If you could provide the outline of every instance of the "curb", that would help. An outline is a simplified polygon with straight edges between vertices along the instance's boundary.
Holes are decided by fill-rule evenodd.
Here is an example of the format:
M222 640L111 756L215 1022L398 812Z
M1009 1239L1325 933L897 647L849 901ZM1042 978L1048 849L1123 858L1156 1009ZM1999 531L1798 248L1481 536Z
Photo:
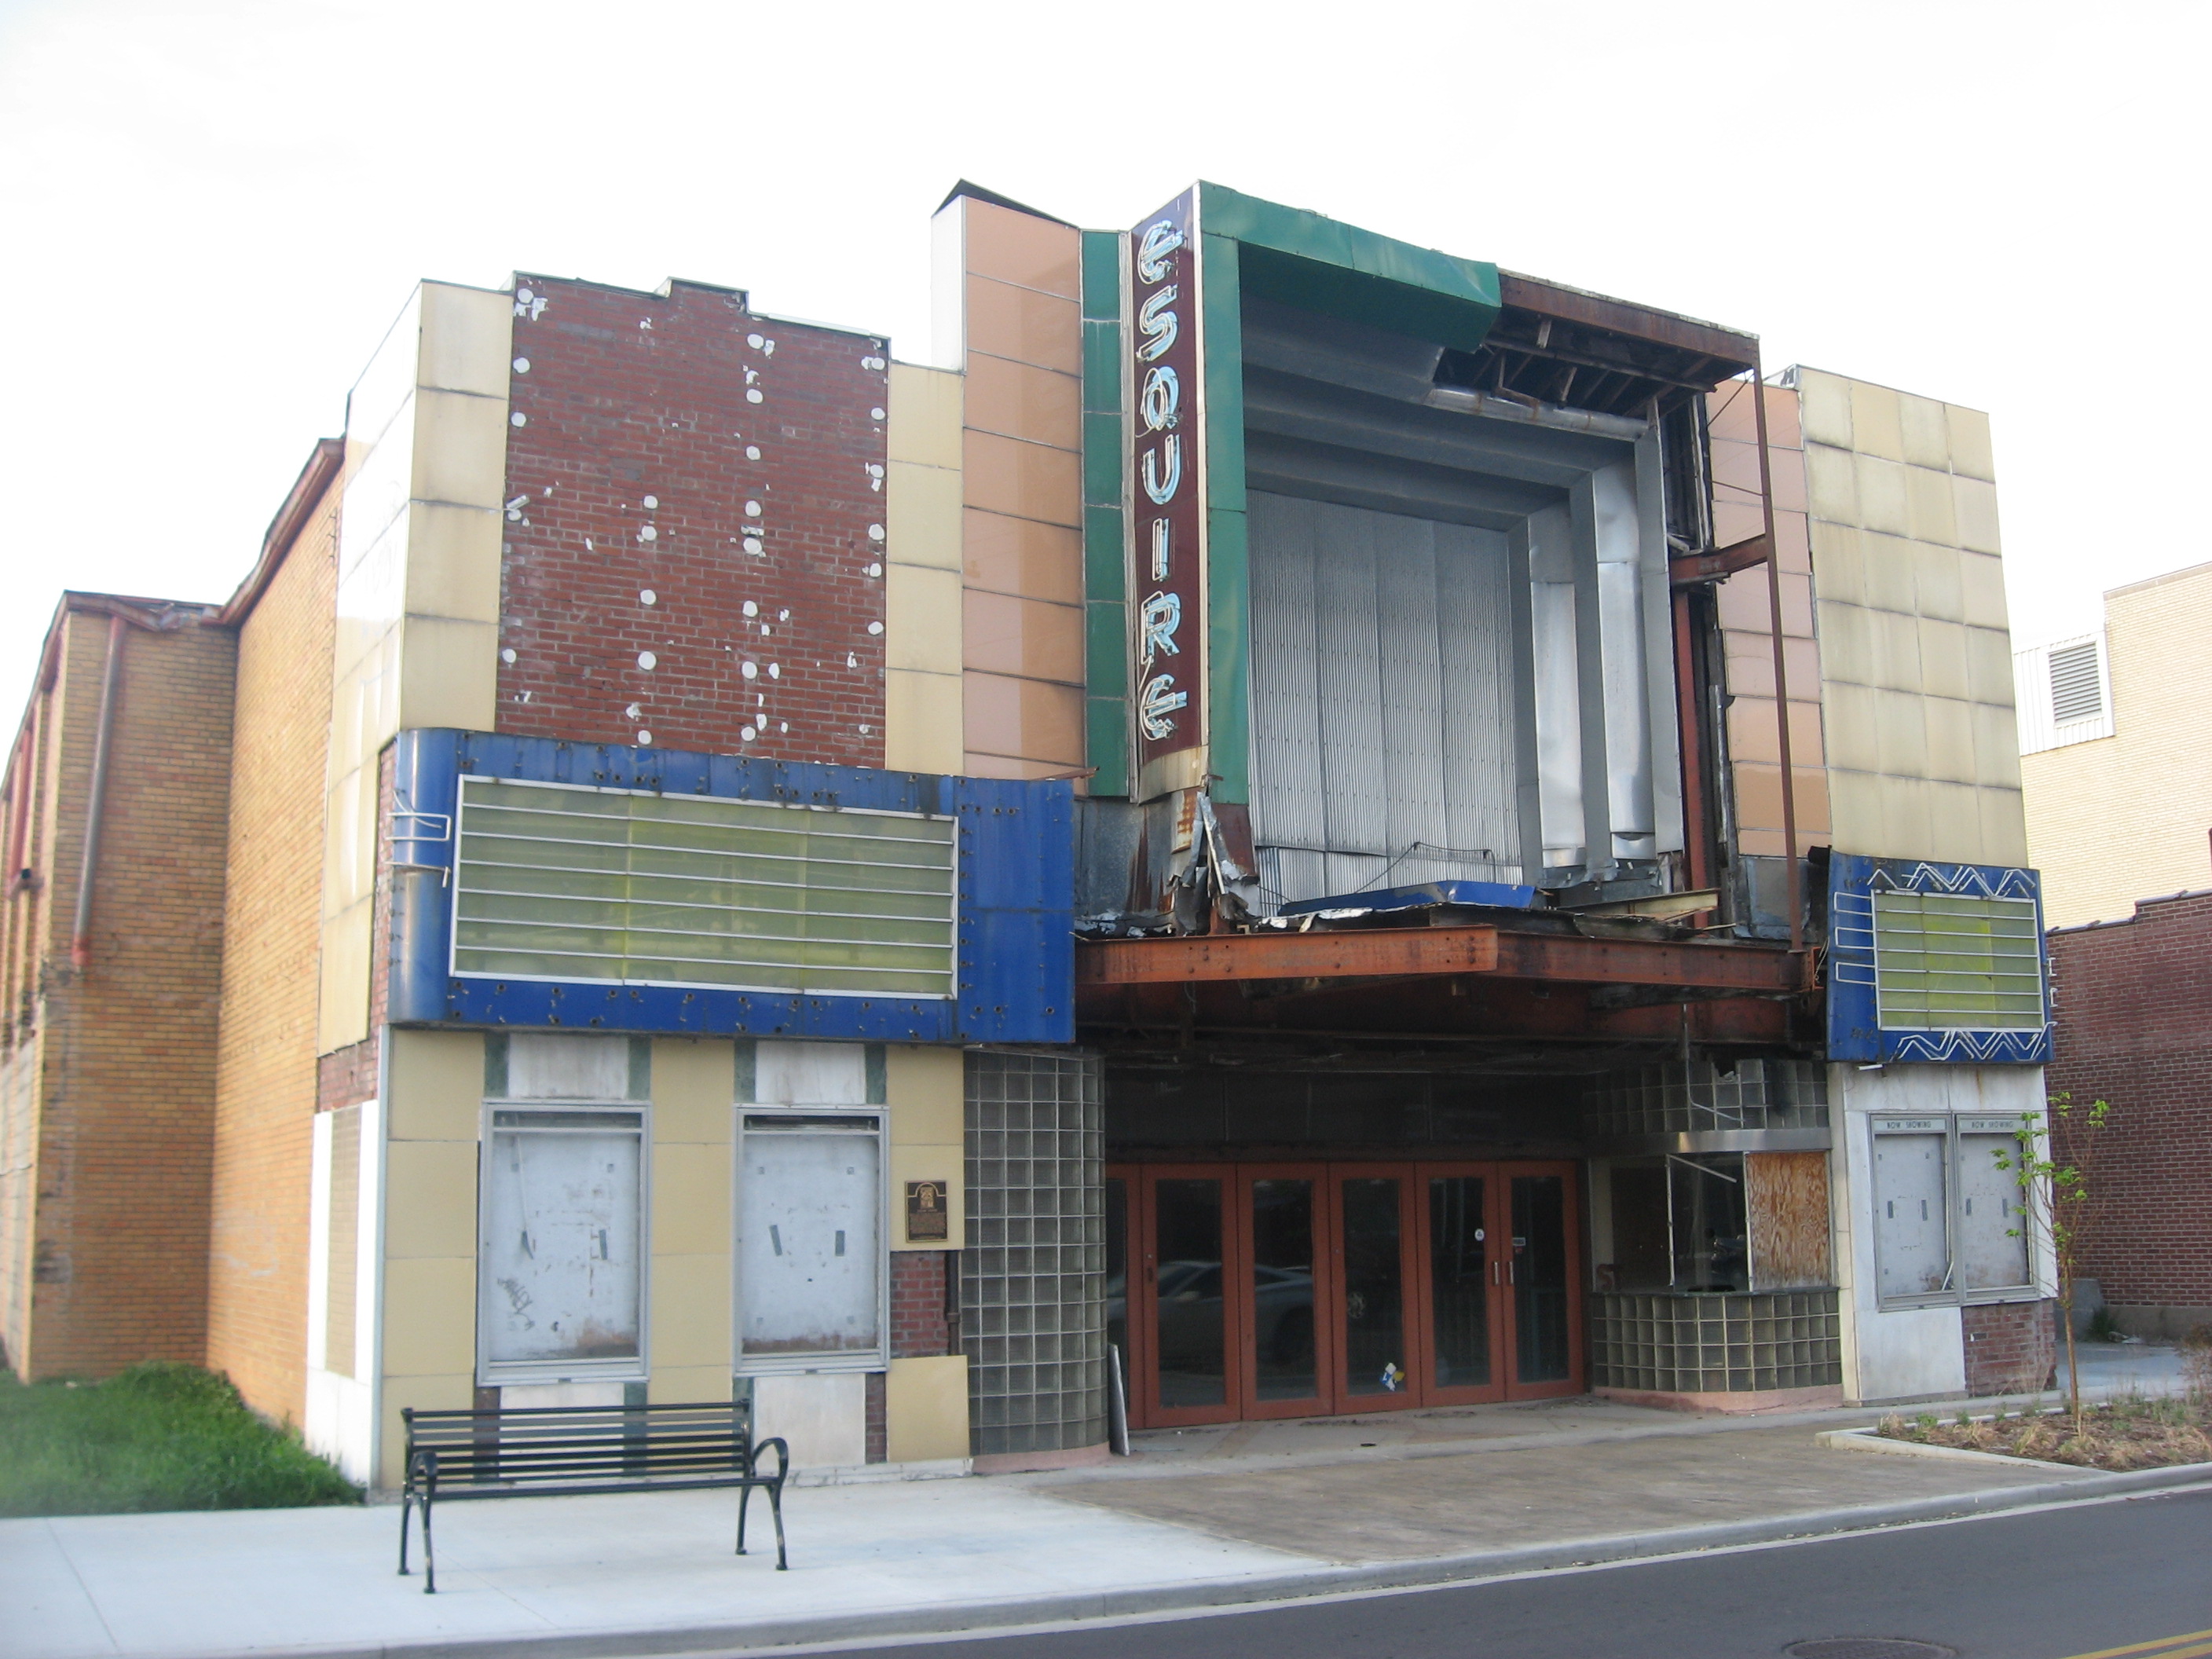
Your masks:
M256 1650L258 1659L667 1659L902 1637L1007 1634L1025 1627L1150 1614L1203 1612L1351 1593L1437 1587L1560 1568L1585 1566L1833 1534L2212 1484L2212 1463L2159 1469L2089 1474L1999 1491L1838 1509L1643 1534L1620 1535L1403 1562L1322 1567L1227 1581L1081 1592L980 1603L770 1619L737 1623L529 1636L515 1633L453 1640ZM228 1659L228 1656L194 1650L168 1659Z

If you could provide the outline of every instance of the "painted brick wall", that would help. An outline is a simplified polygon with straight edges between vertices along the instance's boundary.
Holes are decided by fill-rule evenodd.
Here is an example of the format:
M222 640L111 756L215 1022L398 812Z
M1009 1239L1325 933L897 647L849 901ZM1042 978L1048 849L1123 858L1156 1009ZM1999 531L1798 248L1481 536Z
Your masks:
M53 714L58 738L46 781L43 1031L28 1330L9 1357L27 1376L101 1376L146 1358L202 1359L205 1351L210 1127L220 981L234 640L227 630L189 623L169 631L126 627L92 921L91 960L81 975L66 970L109 619L92 611L66 616Z
M1962 1310L1962 1339L1965 1344L1966 1382L1969 1395L2031 1392L2051 1385L2056 1337L2051 1300L2039 1301L1968 1305Z
M2051 934L2056 1016L2054 1058L2046 1075L2051 1091L2069 1092L2078 1108L2105 1098L2112 1110L2097 1152L2092 1201L2099 1206L2081 1272L2098 1279L2106 1302L2124 1305L2212 1309L2212 891L2137 903L2132 920ZM2081 1156L2061 1138L2061 1157Z
M752 315L732 291L678 283L663 296L571 281L517 277L501 605L498 730L530 736L663 746L873 766L882 765L886 341Z
M951 1251L891 1251L890 1255L891 1354L896 1358L942 1356L957 1351L953 1322L948 1319L947 1270L957 1273L957 1254Z
M324 788L331 691L338 492L332 489L301 532L255 606L240 624L230 793L223 988L214 1119L208 1364L229 1375L251 1405L276 1418L303 1422L312 1123L319 1091L317 1024Z

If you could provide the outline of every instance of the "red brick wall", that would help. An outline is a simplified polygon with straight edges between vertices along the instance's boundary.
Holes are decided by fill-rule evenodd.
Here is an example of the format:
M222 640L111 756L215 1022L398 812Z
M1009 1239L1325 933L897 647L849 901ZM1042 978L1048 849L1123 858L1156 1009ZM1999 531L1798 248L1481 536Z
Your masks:
M2095 1207L2080 1271L2098 1279L2106 1301L2123 1305L2212 1306L2212 892L2140 903L2131 921L2053 933L2051 939L2056 1013L2055 1054L2046 1078L2051 1091L2069 1092L2078 1109L2101 1097L2111 1103L2111 1116L2099 1134L2090 1201ZM2085 1154L2078 1135L2071 1146L2062 1135L2058 1155L2076 1161Z
M891 1354L899 1358L946 1355L956 1351L955 1334L948 1313L947 1282L956 1258L949 1251L892 1251L890 1256Z
M2034 1391L2050 1386L2052 1380L2056 1336L2051 1300L1968 1305L1962 1309L1966 1388L1971 1395Z
M514 334L497 721L500 732L588 742L633 743L781 759L883 764L885 341L751 315L732 291L676 283L665 297L567 280L519 277Z
M26 1376L100 1376L149 1358L200 1361L205 1353L211 1124L222 958L234 639L227 630L191 623L165 630L125 627L92 917L89 964L79 975L70 968L70 948L108 629L107 616L81 610L66 617L53 714L57 740L45 783L40 876L45 910L40 1093L31 1229L34 1262L27 1330L9 1357Z

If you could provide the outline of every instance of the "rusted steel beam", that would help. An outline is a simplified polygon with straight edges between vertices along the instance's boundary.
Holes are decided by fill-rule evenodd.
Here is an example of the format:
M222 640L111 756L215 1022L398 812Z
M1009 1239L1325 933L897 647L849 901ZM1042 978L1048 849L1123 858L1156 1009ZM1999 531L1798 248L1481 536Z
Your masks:
M1476 927L1219 935L1097 942L1078 947L1075 979L1078 986L1255 980L1285 980L1443 975L1487 972L1498 964L1498 929Z
M1710 552L1669 557L1668 565L1670 584L1676 588L1717 580L1767 562L1769 544L1765 535L1755 536Z
M1629 984L1738 991L1755 994L1791 994L1812 988L1806 981L1809 959L1802 954L1753 946L1507 932L1500 933L1497 972L1500 976L1595 984Z

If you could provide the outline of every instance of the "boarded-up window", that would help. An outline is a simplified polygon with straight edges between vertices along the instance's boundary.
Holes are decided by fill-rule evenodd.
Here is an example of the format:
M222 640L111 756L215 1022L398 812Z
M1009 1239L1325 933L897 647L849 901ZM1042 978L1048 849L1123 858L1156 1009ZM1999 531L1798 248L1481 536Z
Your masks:
M1946 1209L1947 1190L1948 1119L1875 1121L1873 1142L1875 1247L1879 1293L1883 1298L1936 1296L1953 1288Z
M1744 1164L1753 1265L1752 1289L1761 1291L1820 1287L1832 1285L1826 1154L1820 1152L1747 1153Z
M2031 1283L2028 1231L2018 1170L2021 1152L2015 1121L1960 1119L1957 1163L1959 1210L1956 1224L1959 1285L1964 1290L2024 1287Z
M485 1152L483 1206L481 1340L487 1375L598 1376L635 1373L642 1362L642 1113L635 1110L494 1109Z
M356 1104L330 1113L329 1216L326 1291L325 1370L346 1377L356 1376L356 1352L362 1109Z
M872 1114L846 1115L746 1113L741 1148L738 1307L741 1359L753 1361L801 1357L872 1356L882 1350L880 1219L884 1210L880 1121Z

